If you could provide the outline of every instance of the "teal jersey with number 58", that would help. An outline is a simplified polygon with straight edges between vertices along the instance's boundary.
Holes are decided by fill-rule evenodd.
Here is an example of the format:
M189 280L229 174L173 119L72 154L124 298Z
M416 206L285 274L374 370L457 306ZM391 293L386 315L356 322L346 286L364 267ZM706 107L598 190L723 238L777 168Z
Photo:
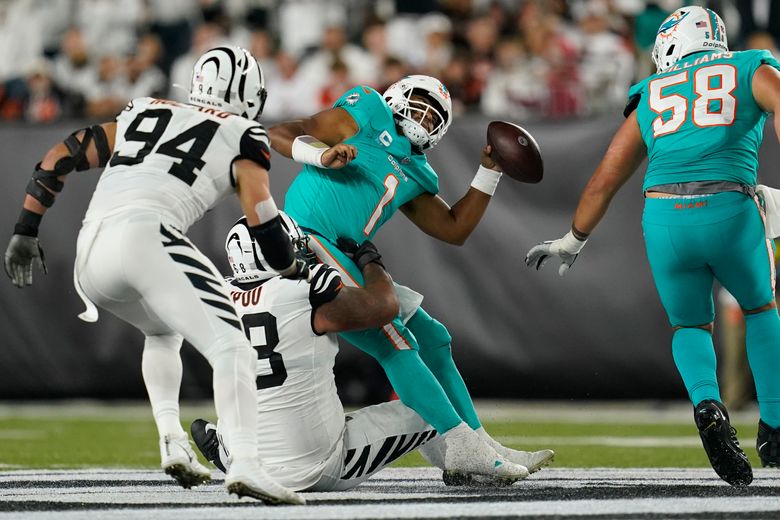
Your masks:
M758 153L763 137L763 127L767 114L757 104L752 93L752 77L761 64L768 64L780 70L780 63L766 50L751 50L739 52L697 52L681 60L669 71L652 75L631 88L629 92L629 107L636 106L637 118L648 155L648 166L642 190L664 184L711 180L722 180L755 186L757 178Z
M334 241L339 237L349 237L360 243L373 237L377 230L405 203L424 193L438 194L438 178L434 170L430 167L424 154L413 152L409 140L398 132L390 109L379 93L372 88L360 86L347 91L333 106L347 111L359 127L358 132L344 142L357 147L357 156L350 164L340 169L328 169L305 165L288 190L285 200L285 212L294 218L300 226L311 229Z

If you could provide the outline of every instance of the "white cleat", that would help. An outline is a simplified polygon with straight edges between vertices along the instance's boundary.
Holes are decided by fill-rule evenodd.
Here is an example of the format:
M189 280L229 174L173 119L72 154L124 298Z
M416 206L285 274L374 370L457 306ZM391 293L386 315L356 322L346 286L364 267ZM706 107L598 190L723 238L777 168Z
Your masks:
M509 485L528 476L529 472L526 467L507 460L482 440L478 434L464 423L444 434L443 438L444 458L444 482L449 485L467 485L473 480L471 476L481 475L489 478L491 484L496 486Z
M246 496L257 499L267 504L272 505L288 504L293 505L304 505L305 501L302 497L293 491L277 483L263 468L257 459L250 459L246 460L233 460L229 465L225 481L228 492L236 495L240 498Z
M161 466L165 473L171 476L183 487L187 489L207 482L211 479L210 470L200 463L190 445L188 436L184 434L180 436L166 435L160 438Z
M548 449L532 452L511 449L502 445L487 434L483 427L476 430L480 437L500 455L511 462L525 466L529 471L529 473L534 473L553 462L554 457L554 452Z
M499 443L498 448L494 447L499 454L509 461L526 467L530 473L534 473L553 462L554 458L554 451L548 449L532 452L516 450L502 446Z

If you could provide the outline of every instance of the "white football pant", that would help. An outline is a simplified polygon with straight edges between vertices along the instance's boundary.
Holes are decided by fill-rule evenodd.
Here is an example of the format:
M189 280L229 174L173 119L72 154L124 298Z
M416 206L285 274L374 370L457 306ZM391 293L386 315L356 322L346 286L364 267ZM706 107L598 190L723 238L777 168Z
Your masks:
M151 213L123 213L106 219L86 223L80 233L77 247L76 278L82 291L91 301L142 331L146 337L143 369L144 377L161 436L171 432L174 413L178 424L178 396L182 372L178 352L183 338L190 342L212 365L215 408L233 447L233 457L256 457L256 390L255 373L256 353L250 346L228 295L228 290L221 276L210 260L176 229L161 222L159 216Z
M328 459L313 465L321 467L321 476L315 484L301 489L300 483L289 481L284 478L284 472L267 463L265 468L271 476L281 484L294 490L313 491L340 491L354 488L368 479L400 457L416 449L437 436L437 432L415 412L398 401L393 401L363 408L345 415L345 426L336 442L342 446ZM289 435L308 436L312 438L311 445L323 441L318 437L326 434L322 431L290 431ZM227 468L227 457L223 443L227 444L230 453L229 443L220 434L220 459Z

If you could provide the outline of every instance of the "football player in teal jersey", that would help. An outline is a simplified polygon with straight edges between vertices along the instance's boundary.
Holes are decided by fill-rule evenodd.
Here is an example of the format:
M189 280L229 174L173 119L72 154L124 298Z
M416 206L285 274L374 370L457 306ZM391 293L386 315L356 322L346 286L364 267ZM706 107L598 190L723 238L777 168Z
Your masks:
M452 244L463 244L479 222L490 201L501 175L487 147L482 151L481 164L468 192L451 208L438 194L438 176L428 163L424 152L439 142L452 122L451 96L442 83L433 77L416 75L400 80L381 95L370 87L359 86L346 92L331 108L304 120L279 124L270 129L274 150L305 164L286 194L285 210L311 237L310 243L320 260L340 269L344 282L362 286L362 275L348 255L350 245L372 239L380 227L399 210L426 234ZM481 426L464 382L452 358L450 333L419 306L423 296L398 285L402 313L384 328L341 334L344 338L379 361L400 399L443 434L441 443L431 443L423 450L430 461L456 470L465 466L454 458L472 459L473 473L491 475L497 462L518 464L533 472L552 460L552 450L531 453L507 449L492 439ZM472 455L441 446L459 438L467 439Z
M570 230L563 238L534 246L526 256L526 264L538 268L552 255L561 259L560 275L566 272L605 213L612 197L645 159L649 159L643 186L645 204L642 221L648 258L659 295L673 329L672 354L694 408L694 418L706 452L717 475L734 486L744 486L752 482L752 467L739 445L721 400L716 374L716 358L712 340L714 313L712 291L715 278L736 297L745 315L747 354L756 385L760 414L757 450L763 466L780 466L780 323L774 297L775 276L772 244L765 235L764 210L756 191L758 156L766 115L774 113L774 129L780 141L780 65L767 50L729 52L724 24L715 12L699 7L683 7L668 17L658 30L653 56L658 72L630 88L625 123L619 128L603 159L583 191Z

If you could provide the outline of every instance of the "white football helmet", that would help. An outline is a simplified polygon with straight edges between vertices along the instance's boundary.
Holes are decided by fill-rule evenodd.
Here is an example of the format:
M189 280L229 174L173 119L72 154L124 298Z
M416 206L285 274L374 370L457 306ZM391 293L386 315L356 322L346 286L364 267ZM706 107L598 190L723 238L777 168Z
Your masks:
M202 54L194 65L189 92L189 102L199 106L216 108L254 120L261 114L267 96L262 69L253 56L245 49L235 46L225 46L211 49Z
M452 106L450 93L438 79L423 75L412 75L403 78L389 87L384 93L383 97L389 106L399 127L412 144L422 150L428 149L436 145L447 131L452 121ZM420 123L424 119L429 112L433 115L434 123L430 133ZM410 100L413 94L424 95L429 102Z
M241 217L229 231L226 239L225 248L235 279L240 283L246 283L269 279L279 275L277 271L270 267L263 256L259 245L252 236L245 217ZM294 220L285 213L280 211L282 223L292 242L297 257L303 259L310 265L317 261L315 256L308 247L309 236L305 235Z
M652 58L657 67L657 73L668 71L677 61L691 53L710 50L717 51L728 51L728 46L724 23L718 15L712 10L697 6L682 7L670 15L661 25L658 30L652 54Z

